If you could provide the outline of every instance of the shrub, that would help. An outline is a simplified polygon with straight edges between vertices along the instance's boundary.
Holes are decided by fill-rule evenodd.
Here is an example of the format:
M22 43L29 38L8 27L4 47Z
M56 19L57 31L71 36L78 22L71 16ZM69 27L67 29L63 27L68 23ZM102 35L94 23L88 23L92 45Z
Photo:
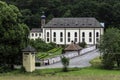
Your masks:
M63 65L63 71L66 72L68 71L69 61L69 59L63 56L62 58L61 56L61 61Z
M85 48L87 44L85 43L87 42L79 42L78 45L83 48Z
M21 72L25 73L26 71L24 66L22 66L20 70Z
M41 66L41 65L40 61L39 63L35 63L35 66Z
M110 70L114 68L114 63L113 56L110 54L104 54L102 62L103 66L103 68L108 69Z
M35 48L36 48L37 51L45 52L56 47L56 44L51 42L52 43L47 43L41 39L37 38L39 39L34 40L30 40L30 45L31 45Z

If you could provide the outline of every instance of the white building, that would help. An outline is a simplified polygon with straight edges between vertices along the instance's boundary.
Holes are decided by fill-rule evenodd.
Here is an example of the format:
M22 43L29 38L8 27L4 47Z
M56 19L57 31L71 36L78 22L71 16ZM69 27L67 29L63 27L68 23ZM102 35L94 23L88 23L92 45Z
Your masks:
M102 24L94 18L85 17L81 18L54 18L51 20L46 24L45 23L45 16L42 16L41 24L42 24L41 28L33 28L30 33L30 39L33 39L40 38L46 41L46 43L53 42L60 45L70 44L72 42L70 41L75 41L76 43L81 42L86 42L88 44L92 44L90 45L96 44L99 40L101 35L103 34L104 30L104 25Z

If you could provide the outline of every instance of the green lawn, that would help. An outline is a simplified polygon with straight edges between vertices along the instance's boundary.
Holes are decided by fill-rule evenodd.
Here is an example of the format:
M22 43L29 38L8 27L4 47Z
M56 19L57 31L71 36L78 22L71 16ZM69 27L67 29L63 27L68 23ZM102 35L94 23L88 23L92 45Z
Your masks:
M50 69L36 70L35 72L31 73L19 73L19 71L15 71L7 73L1 74L0 75L0 80L119 80L120 78L120 71L114 70L105 70L93 68L90 67L88 68L81 69L77 68L72 69L71 68L69 72L61 72L61 69Z
M51 58L61 54L62 52L62 48L53 48L55 49L51 49L50 51L45 52L41 52L37 53L36 57L42 59Z
M19 71L21 70L16 70L11 72L5 73L0 74L0 80L120 80L120 70L108 70L102 69L99 67L94 67L98 64L100 65L101 60L100 62L99 58L97 58L93 60L90 62L94 65L92 67L84 68L80 69L82 68L71 68L70 67L69 72L62 72L62 69L58 68L54 69L45 69L37 70L32 73L25 73Z

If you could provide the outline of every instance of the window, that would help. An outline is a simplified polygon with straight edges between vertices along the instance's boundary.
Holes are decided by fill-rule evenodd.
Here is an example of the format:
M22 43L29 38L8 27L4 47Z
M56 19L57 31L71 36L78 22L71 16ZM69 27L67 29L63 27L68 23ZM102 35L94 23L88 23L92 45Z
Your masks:
M49 37L49 32L47 32L47 37Z
M82 38L82 42L85 42L85 38Z
M32 38L34 35L34 33L32 33Z
M41 36L41 33L39 33L39 36Z
M70 38L68 38L68 42L70 42Z
M24 53L24 55L29 55L29 53Z
M74 36L77 37L77 33L76 31Z
M54 32L53 35L53 37L56 37L56 32Z
M56 42L56 32L54 32L53 35L53 42Z
M63 37L63 33L61 31L60 33L60 37Z
M53 38L53 41L56 42L56 38Z
M68 37L70 37L70 32L68 32Z
M85 32L82 32L82 37L85 37Z
M49 39L49 32L47 32L47 42L51 41Z
M60 32L60 42L63 42L63 34L64 33Z
M96 33L96 37L99 37L99 33L97 31Z
M49 38L47 38L47 42L49 42Z
M89 38L89 42L92 42L92 38Z
M92 33L90 31L89 33L89 37L92 37Z
M35 34L36 36L37 38L37 33Z
M100 39L96 38L96 42L100 41L98 40Z
M60 38L60 42L63 42L63 38Z
M77 42L77 38L75 38L75 42Z

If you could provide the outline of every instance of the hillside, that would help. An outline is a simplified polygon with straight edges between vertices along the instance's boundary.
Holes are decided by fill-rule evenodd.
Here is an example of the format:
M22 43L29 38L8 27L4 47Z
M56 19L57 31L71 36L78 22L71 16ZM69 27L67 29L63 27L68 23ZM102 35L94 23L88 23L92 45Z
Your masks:
M40 27L40 16L42 15L42 11L44 11L48 22L51 18L56 17L93 17L97 18L100 22L104 22L107 28L112 26L116 27L120 27L119 23L120 21L120 0L3 0L1 1L6 1L7 3L16 5L21 11L23 15L22 20L23 18L23 22L25 22L30 28L35 27Z

